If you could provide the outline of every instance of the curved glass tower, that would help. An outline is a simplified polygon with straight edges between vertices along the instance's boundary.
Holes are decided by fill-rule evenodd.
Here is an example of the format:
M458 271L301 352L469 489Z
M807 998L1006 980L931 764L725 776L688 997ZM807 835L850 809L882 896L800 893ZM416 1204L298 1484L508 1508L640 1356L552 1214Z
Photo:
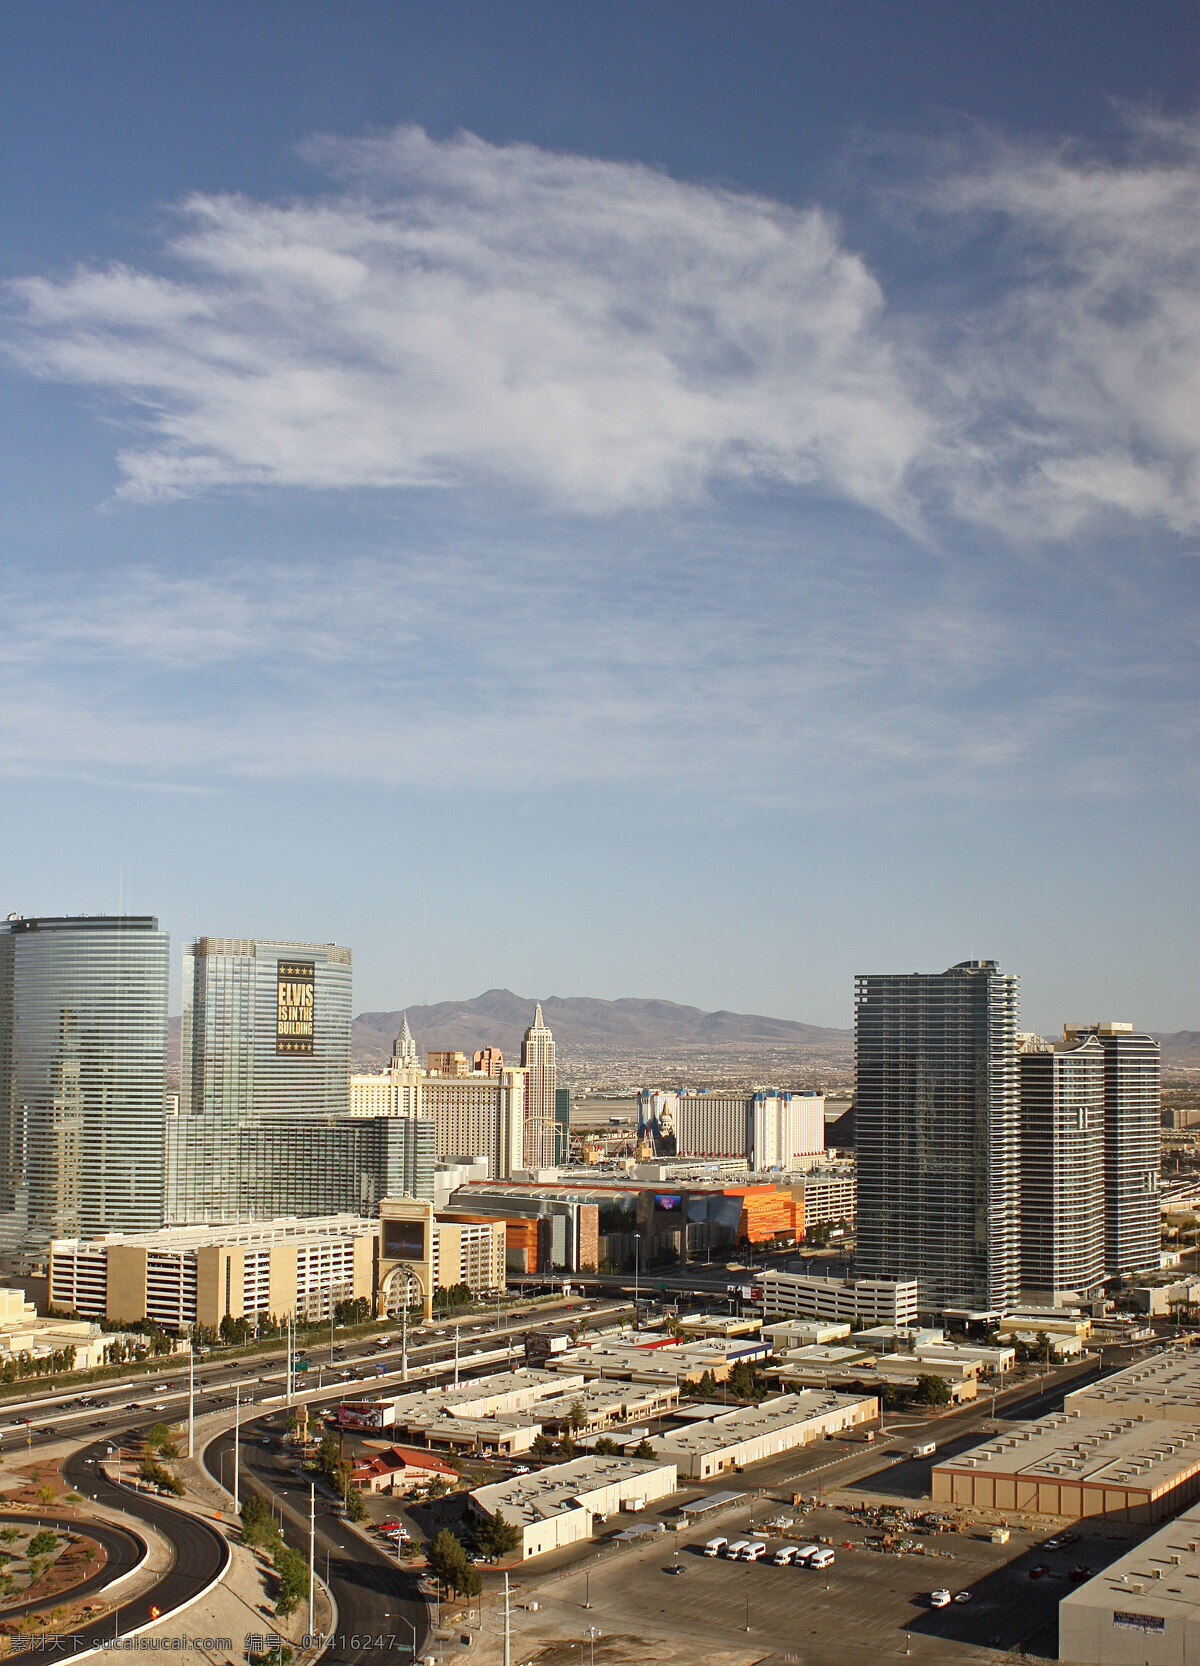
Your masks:
M27 1198L26 1240L37 1245L53 1236L114 1230L147 1231L163 1224L165 1052L170 941L153 916L81 917L8 920L0 933L0 1163L6 1211Z

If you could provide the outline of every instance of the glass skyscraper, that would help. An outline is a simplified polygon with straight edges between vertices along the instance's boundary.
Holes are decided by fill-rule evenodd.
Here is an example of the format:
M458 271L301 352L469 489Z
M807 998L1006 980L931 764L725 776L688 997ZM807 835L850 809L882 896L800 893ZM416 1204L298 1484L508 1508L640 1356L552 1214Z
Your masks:
M1094 1034L1104 1055L1104 1182L1105 1264L1109 1278L1157 1269L1160 1263L1161 1085L1160 1047L1150 1034L1136 1032L1132 1023L1108 1022L1064 1027L1068 1041Z
M88 917L8 920L0 931L0 1198L5 1214L25 1213L21 1237L34 1245L54 1236L114 1230L147 1231L162 1225L164 1184L165 1049L170 941L152 916Z
M1016 1043L1019 980L1001 974L995 961L967 961L938 974L860 976L856 980L856 1138L858 1173L857 1269L864 1277L917 1278L921 1309L940 1312L1003 1313L1019 1293L1019 1100Z
M1019 1053L1021 1117L1021 1286L1026 1300L1052 1305L1089 1296L1102 1285L1105 1274L1104 1241L1104 1057L1098 1041L1090 1035L1054 1046L1035 1037L1026 1038Z
M201 937L184 952L181 1087L178 1115L168 1118L166 1216L172 1224L191 1224L276 1215L315 1215L372 1209L391 1190L432 1196L433 1134L431 1123L380 1128L374 1119L350 1119L351 953L338 945Z

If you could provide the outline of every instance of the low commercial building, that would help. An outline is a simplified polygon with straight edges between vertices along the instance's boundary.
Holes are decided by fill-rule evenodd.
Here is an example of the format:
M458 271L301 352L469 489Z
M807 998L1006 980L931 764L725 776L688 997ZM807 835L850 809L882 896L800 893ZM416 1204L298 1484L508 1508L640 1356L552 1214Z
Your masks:
M0 1288L0 1367L10 1361L18 1362L23 1354L31 1361L42 1360L52 1362L56 1354L70 1360L71 1367L78 1371L104 1365L110 1345L127 1339L103 1332L97 1322L38 1316L35 1304L29 1301L20 1289Z
M789 1349L810 1346L823 1346L836 1343L851 1335L851 1325L844 1321L814 1321L808 1322L788 1321L762 1327L762 1335L770 1341L775 1352L782 1353Z
M1090 1315L1068 1308L1023 1307L1006 1314L997 1322L996 1329L1000 1342L1006 1344L1043 1334L1049 1338L1053 1347L1062 1348L1060 1339L1086 1341L1091 1334L1093 1323Z
M1200 1507L1192 1508L1116 1560L1088 1582L1064 1593L1058 1608L1058 1659L1081 1666L1177 1666L1200 1659Z
M457 1388L432 1386L400 1396L395 1401L395 1426L406 1430L421 1428L431 1418L484 1418L528 1411L543 1401L583 1390L585 1379L583 1374L525 1370L501 1372L470 1380Z
M629 1333L600 1339L552 1357L546 1363L554 1371L578 1372L589 1378L614 1378L637 1382L682 1383L699 1381L707 1372L717 1381L725 1381L739 1361L753 1363L766 1359L770 1345L756 1340L708 1340L688 1342L665 1338L647 1341L645 1333Z
M1065 1395L1064 1410L1091 1416L1149 1418L1200 1426L1200 1356L1179 1350L1170 1350L1136 1362L1114 1374Z
M935 1464L932 1474L933 1502L1005 1511L1020 1511L1070 1519L1093 1517L1120 1522L1151 1522L1167 1517L1200 1495L1200 1431L1194 1424L1147 1418L1086 1416L1079 1412L1064 1412L1017 1427L1010 1433Z
M520 1553L524 1560L591 1538L594 1520L618 1512L623 1505L652 1503L675 1492L678 1477L673 1463L622 1457L589 1456L479 1489L470 1494L471 1503L482 1517L494 1517L498 1512L521 1533Z
M1015 1349L1010 1346L993 1346L948 1340L941 1329L916 1329L909 1327L878 1326L861 1330L854 1335L858 1344L875 1347L883 1354L907 1356L936 1363L973 1363L981 1374L1003 1375L1012 1369L1015 1362Z
M767 1270L761 1277L764 1311L777 1317L812 1318L839 1321L863 1320L870 1324L915 1325L918 1309L917 1281L864 1278L852 1281L822 1278Z
M674 1463L679 1473L693 1480L704 1480L728 1470L737 1469L878 1419L880 1402L873 1396L848 1396L813 1391L779 1396L752 1407L744 1407L660 1436L653 1442L657 1455Z
M393 1446L384 1452L365 1457L351 1468L350 1480L363 1491L393 1495L406 1493L436 1480L452 1485L458 1478L457 1471L449 1464L432 1453L411 1448Z
M53 1308L115 1323L153 1322L177 1332L198 1324L217 1329L224 1318L256 1320L260 1314L327 1320L337 1302L373 1298L377 1223L353 1215L306 1219L284 1218L264 1222L166 1228L145 1234L110 1233L94 1239L64 1238L51 1240L48 1297Z

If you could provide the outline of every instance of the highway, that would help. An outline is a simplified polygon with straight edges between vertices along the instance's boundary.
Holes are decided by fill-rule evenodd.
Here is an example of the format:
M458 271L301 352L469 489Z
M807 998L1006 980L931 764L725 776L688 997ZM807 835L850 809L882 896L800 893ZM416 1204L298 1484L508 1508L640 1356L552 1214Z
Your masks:
M342 1520L341 1508L318 1483L316 1487L316 1569L327 1576L338 1610L337 1630L322 1660L323 1666L355 1666L389 1657L412 1662L414 1643L419 1656L428 1635L428 1614L414 1571L393 1559ZM259 1419L245 1430L241 1440L240 1493L251 1487L283 1505L284 1538L308 1557L310 1485L279 1452L277 1442L284 1416ZM210 1442L201 1456L211 1475L219 1471L221 1454L230 1450L233 1436L227 1431ZM277 1424L274 1434L267 1432L269 1423Z
M105 1383L0 1402L0 1456L16 1458L60 1440L84 1440L102 1430L114 1444L123 1432L159 1421L175 1423L186 1417L188 1405L188 1363L186 1357L170 1360L162 1375ZM368 1337L333 1346L308 1347L307 1370L296 1373L295 1392L307 1398L335 1398L341 1394L385 1389L394 1393L401 1384L401 1347L396 1336L382 1349ZM244 1409L284 1394L286 1371L282 1354L274 1352L231 1359L214 1356L196 1362L196 1416L233 1408L239 1389ZM506 1315L499 1330L492 1315L464 1319L458 1327L460 1371L482 1368L484 1355L510 1345L520 1348L520 1333L527 1328L567 1328L581 1316L579 1306L526 1315ZM453 1368L455 1324L448 1323L409 1334L409 1372L435 1364ZM608 1317L620 1309L607 1305L588 1317Z
M104 1455L107 1443L100 1441L73 1455L63 1466L64 1479L80 1494L150 1523L174 1546L173 1566L153 1588L118 1606L116 1612L59 1638L39 1634L38 1656L70 1658L88 1648L152 1623L152 1606L166 1613L192 1597L220 1575L230 1555L225 1539L210 1526L147 1495L110 1483L97 1463ZM143 1547L136 1535L105 1523L62 1519L62 1523L97 1538L108 1550L111 1543L117 1562L72 1590L71 1598L106 1587L132 1567L141 1556Z
M16 1509L2 1513L3 1522L27 1523L58 1532L82 1533L103 1547L106 1560L97 1571L71 1587L64 1598L39 1599L4 1607L4 1620L8 1622L53 1606L57 1601L68 1600L73 1603L105 1588L136 1568L146 1554L146 1542L129 1530L109 1523L64 1516L40 1511L35 1514Z

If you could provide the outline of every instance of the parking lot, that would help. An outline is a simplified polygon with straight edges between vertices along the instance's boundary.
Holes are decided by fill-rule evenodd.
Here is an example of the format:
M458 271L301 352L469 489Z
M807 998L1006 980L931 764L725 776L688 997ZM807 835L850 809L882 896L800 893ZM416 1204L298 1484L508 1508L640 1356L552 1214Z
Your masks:
M1027 1658L1056 1658L1058 1600L1069 1589L1068 1568L1082 1561L1097 1570L1122 1551L1123 1541L1088 1533L1062 1552L1043 1553L1039 1547L1047 1535L1015 1532L1007 1546L994 1546L986 1534L940 1534L926 1541L924 1555L890 1555L862 1547L843 1549L843 1539L861 1536L835 1510L822 1507L784 1532L748 1531L748 1510L732 1511L719 1522L678 1534L662 1533L646 1544L609 1549L585 1565L544 1579L526 1577L521 1596L539 1601L539 1611L516 1616L514 1659L550 1666L579 1657L569 1652L590 1623L602 1630L596 1649L597 1666L634 1666L652 1650L657 1661L694 1662L700 1636L709 1662L759 1662L767 1666L861 1666L894 1657L939 1662L989 1661L1024 1648ZM783 1542L808 1542L821 1536L834 1540L835 1563L826 1570L771 1565L772 1552ZM757 1537L769 1545L765 1558L753 1564L704 1557L703 1545L715 1532L733 1538ZM971 1593L969 1601L934 1610L928 1598L939 1587ZM1030 1570L1041 1565L1050 1572L1031 1578ZM676 1564L685 1569L679 1576L666 1572Z

